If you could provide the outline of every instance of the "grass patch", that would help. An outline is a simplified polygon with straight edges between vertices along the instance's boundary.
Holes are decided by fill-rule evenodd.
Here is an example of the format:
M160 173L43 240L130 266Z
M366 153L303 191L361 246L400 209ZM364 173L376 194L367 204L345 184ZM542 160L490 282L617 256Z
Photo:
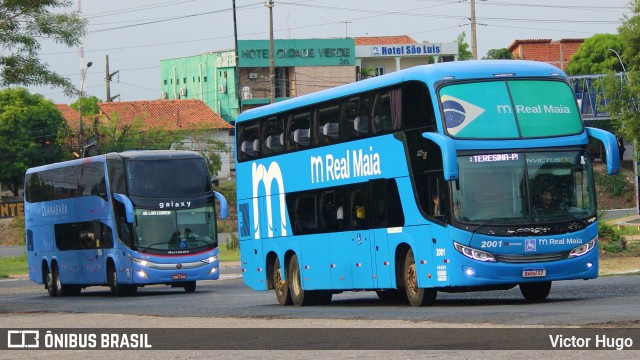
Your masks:
M28 273L27 265L27 261L26 254L22 256L14 257L6 257L0 258L0 278L7 278L12 275L20 275Z
M239 261L240 259L240 254L239 249L232 250L228 250L226 246L220 246L218 247L219 251L219 261L223 262L224 261Z

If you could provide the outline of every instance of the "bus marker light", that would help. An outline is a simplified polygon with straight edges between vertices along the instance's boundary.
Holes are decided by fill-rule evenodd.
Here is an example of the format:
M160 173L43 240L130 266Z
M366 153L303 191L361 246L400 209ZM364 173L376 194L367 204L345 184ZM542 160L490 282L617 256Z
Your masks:
M261 268L256 269L259 271L257 272L262 272L263 269Z
M427 274L427 278L429 278L429 279L433 276L430 274L431 273Z
M330 268L334 268L337 266L334 264L330 264Z
M388 261L386 261L382 263L384 264L382 265L386 266L390 265L390 262Z
M306 265L305 264L304 269L308 270L310 267L311 266Z
M242 270L243 273L247 271L246 270L244 267Z
M360 263L356 263L356 265L355 263L356 267L360 267L363 265Z
M305 281L308 281L310 279L306 278L305 277Z
M445 263L449 263L449 260L448 259L444 259L443 262Z
M423 265L427 263L427 261L425 260L421 260L420 263L421 264Z

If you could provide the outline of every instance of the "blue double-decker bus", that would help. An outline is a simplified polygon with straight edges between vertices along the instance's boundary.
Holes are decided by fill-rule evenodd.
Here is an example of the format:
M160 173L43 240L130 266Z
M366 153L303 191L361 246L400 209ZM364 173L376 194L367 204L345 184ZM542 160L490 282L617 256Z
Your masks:
M227 206L225 198L213 190L205 159L198 153L187 151L128 151L46 165L26 170L24 204L28 270L30 279L39 284L44 284L51 297L77 295L87 286L106 285L118 296L134 294L139 287L155 284L164 284L184 288L185 292L195 292L196 281L219 279L219 270L215 199L220 200L220 218L226 218Z
M587 146L591 137L603 142L609 174L616 174L620 168L615 138L608 132L583 126L575 97L563 71L548 64L526 61L467 61L420 66L250 110L240 115L236 122L239 236L244 284L256 290L274 290L279 303L300 305L329 303L334 293L350 290L375 290L382 301L403 301L418 306L433 304L438 292L510 289L518 285L525 299L536 302L547 298L553 281L598 277L598 230L592 162Z

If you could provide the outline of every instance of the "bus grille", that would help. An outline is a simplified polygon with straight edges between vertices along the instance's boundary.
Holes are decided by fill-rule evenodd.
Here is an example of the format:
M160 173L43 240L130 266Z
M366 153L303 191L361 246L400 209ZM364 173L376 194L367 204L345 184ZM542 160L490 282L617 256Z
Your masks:
M522 263L545 262L556 261L560 260L567 259L569 255L569 252L562 252L558 253L539 254L531 255L512 255L494 254L496 262L511 263Z

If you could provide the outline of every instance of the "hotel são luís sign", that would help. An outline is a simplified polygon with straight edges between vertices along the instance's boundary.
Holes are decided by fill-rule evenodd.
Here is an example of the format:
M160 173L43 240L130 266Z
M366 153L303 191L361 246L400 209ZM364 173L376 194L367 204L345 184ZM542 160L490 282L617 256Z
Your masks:
M449 43L426 43L404 44L395 44L375 45L357 46L357 57L398 57L421 56L454 56L458 54L458 46L456 42Z
M274 59L276 67L315 66L355 66L355 47L353 38L337 38L335 39L308 39L274 40ZM239 67L269 67L269 40L242 40L238 41L239 59Z

